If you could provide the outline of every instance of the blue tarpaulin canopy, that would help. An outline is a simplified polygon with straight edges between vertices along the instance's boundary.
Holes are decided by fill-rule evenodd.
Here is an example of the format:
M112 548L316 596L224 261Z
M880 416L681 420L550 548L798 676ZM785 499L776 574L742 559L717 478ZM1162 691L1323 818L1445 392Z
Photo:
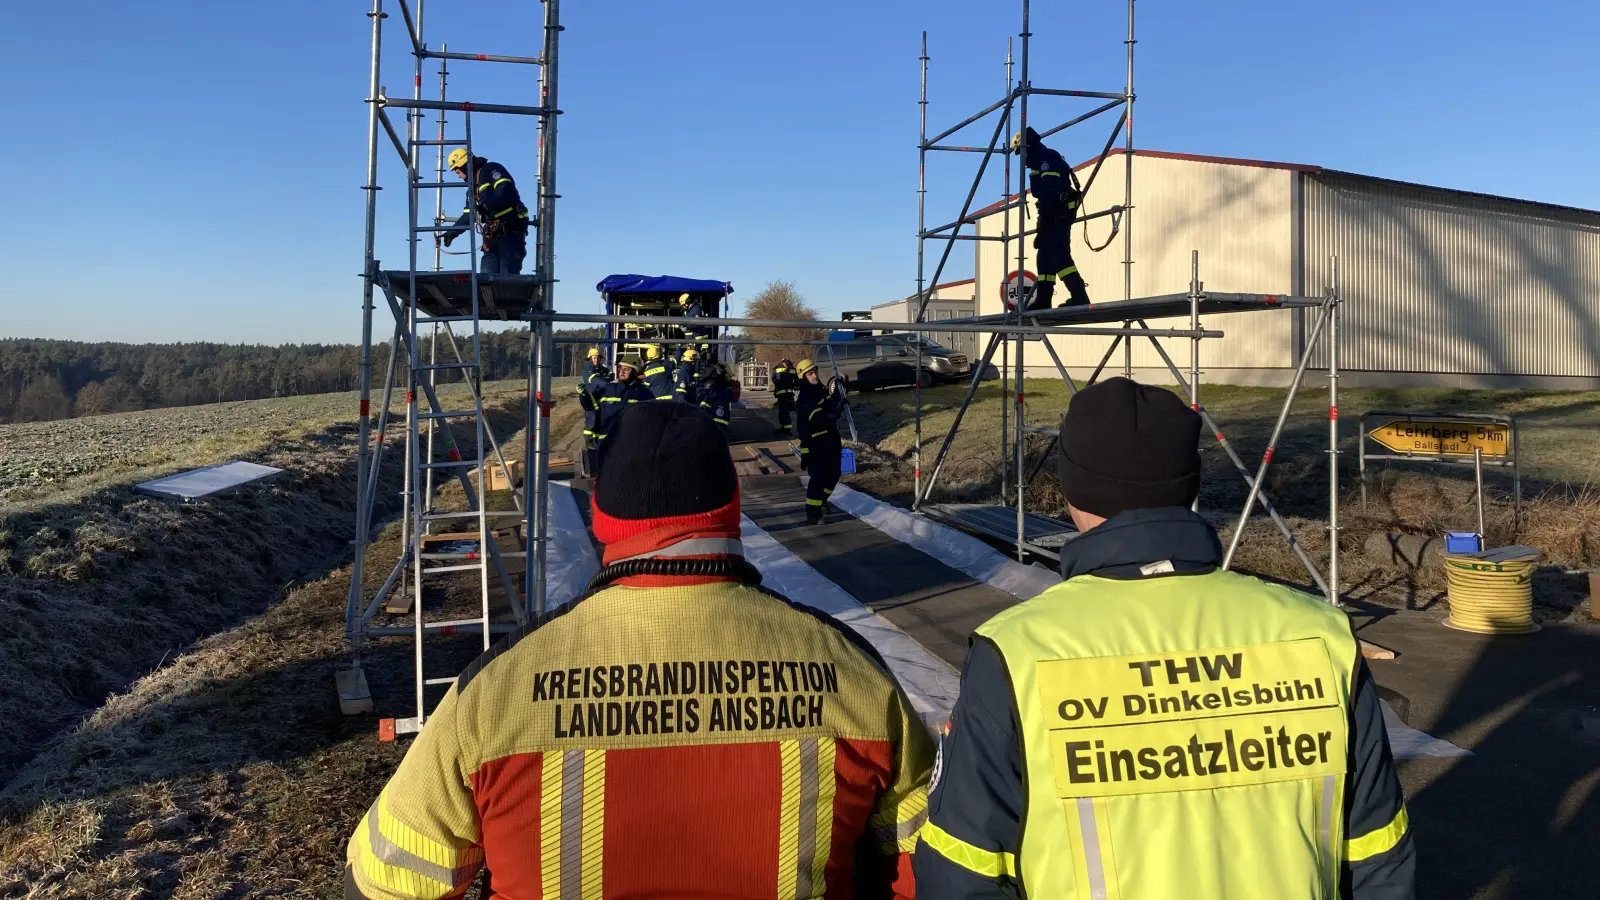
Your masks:
M715 293L720 294L731 293L733 289L730 283L712 280L684 278L675 276L646 276L634 274L612 274L601 280L597 285L597 290L602 293Z

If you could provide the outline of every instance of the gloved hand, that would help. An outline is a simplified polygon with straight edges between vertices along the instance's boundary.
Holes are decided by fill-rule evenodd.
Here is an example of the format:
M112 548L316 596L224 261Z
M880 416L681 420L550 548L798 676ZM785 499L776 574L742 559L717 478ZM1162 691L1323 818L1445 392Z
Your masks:
M807 459L809 454L800 454L800 468L802 471L806 471L808 467Z
M459 236L460 232L448 232L443 235L442 242L445 247L449 247L454 240Z

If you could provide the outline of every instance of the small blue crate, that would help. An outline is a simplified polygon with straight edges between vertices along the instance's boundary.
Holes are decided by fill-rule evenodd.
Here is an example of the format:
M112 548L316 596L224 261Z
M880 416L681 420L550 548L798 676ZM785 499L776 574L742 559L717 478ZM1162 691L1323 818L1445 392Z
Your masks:
M841 474L854 474L856 471L856 463L853 449L847 448L841 449Z
M1482 548L1481 536L1472 532L1446 532L1446 552L1450 554L1472 554L1481 552Z

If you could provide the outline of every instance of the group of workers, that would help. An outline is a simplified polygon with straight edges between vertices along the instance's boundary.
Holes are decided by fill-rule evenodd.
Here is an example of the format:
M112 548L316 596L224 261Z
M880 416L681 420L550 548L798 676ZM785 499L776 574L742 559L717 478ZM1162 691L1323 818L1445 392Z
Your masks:
M604 545L603 566L586 594L504 639L459 676L349 841L345 896L378 900L460 897L477 881L481 896L511 900L620 897L971 898L1409 900L1415 896L1415 849L1376 690L1346 616L1336 607L1287 587L1223 569L1218 534L1191 506L1200 491L1199 416L1172 392L1115 377L1073 396L1057 439L1058 481L1079 535L1061 549L1061 583L998 614L974 632L952 714L933 734L883 656L858 632L827 614L765 588L742 543L739 482L718 424L684 403L657 403L631 370L600 395L631 406L606 420L591 503L594 536ZM825 434L815 433L843 399L802 361L797 413L815 481Z
M614 373L605 365L600 347L591 347L587 353L588 366L576 389L579 401L585 415L585 471L592 473L598 469L598 452L621 414L632 404L657 401L673 401L688 405L708 415L726 442L732 406L732 384L724 367L714 360L701 360L695 347L686 347L676 359L658 344L645 347L645 358L641 360L637 353L625 353L618 356Z

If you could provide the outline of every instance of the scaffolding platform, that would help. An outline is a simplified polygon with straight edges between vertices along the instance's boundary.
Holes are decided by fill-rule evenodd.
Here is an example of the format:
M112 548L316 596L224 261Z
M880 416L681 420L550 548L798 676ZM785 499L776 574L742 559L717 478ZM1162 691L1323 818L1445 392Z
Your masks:
M534 275L478 274L477 278L481 318L511 319L534 310L538 278ZM472 274L464 272L419 272L415 273L419 310L430 316L472 316ZM381 272L381 280L386 281L396 298L403 304L409 304L411 273L405 270L390 270Z
M1181 317L1189 317L1191 313L1191 297L1186 293L1181 293L1027 312L1023 316L1028 322L1044 326L1096 325L1129 321ZM1213 292L1201 294L1198 312L1202 315L1288 308L1313 308L1323 305L1325 298L1282 295ZM1005 324L1016 320L1016 313L1010 313L940 320L940 324Z
M922 505L920 512L963 530L1001 541L1012 542L1016 540L1016 508L1011 506L967 503L943 503ZM1024 512L1024 543L1033 552L1054 559L1059 559L1061 548L1079 534L1073 524L1049 517Z

